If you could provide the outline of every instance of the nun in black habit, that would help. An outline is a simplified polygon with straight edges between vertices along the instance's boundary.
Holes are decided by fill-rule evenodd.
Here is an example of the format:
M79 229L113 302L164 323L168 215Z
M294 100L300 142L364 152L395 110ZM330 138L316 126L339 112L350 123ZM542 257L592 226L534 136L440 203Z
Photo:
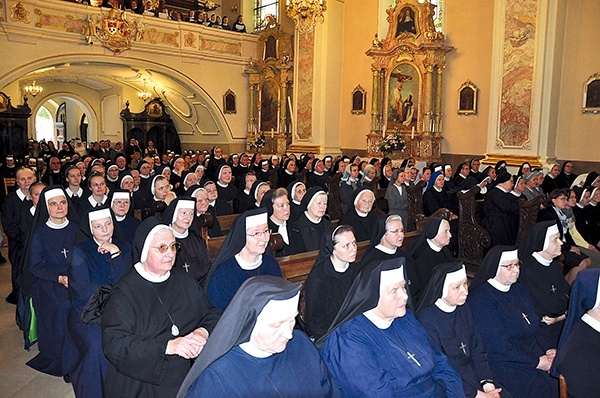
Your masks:
M301 213L292 226L290 240L296 240L304 246L302 252L307 251L313 251L319 249L322 236L326 228L332 225L325 213L326 211L328 198L326 193L318 186L309 189L304 196L301 203Z
M301 207L301 203L302 199L306 193L306 187L304 183L300 181L294 181L287 186L287 191L289 192L290 204L290 223L295 222L302 213Z
M198 232L195 213L196 213L196 199L192 197L183 196L173 200L164 213L162 218L163 222L171 227L176 240L180 245L173 270L176 272L183 272L189 275L203 287L205 287L206 277L211 267L211 263L206 244Z
M102 335L99 323L83 323L82 318L82 313L88 301L102 285L113 285L131 268L132 252L130 244L123 240L118 238L118 228L114 216L108 207L98 208L82 215L78 240L78 244L74 247L68 271L71 306L67 317L68 334L77 351L77 358L73 367L68 371L76 397L103 397L104 385L108 362L102 351Z
M391 214L392 215L382 216L378 218L374 226L370 242L361 260L361 264L365 265L375 261L379 261L398 258L401 257L405 258L405 270L407 286L407 291L409 294L409 303L411 307L413 298L412 293L413 289L412 284L414 280L418 280L414 262L412 258L406 251L401 248L404 240L405 231L402 223L402 219L399 215Z
M278 396L295 397L339 397L339 391L331 379L329 372L315 347L303 332L293 329L300 293L300 286L276 277L262 275L253 277L243 283L221 318L208 342L184 381L177 395L178 398L203 396L212 397L274 397ZM274 344L270 341L260 340L266 332L277 338ZM268 323L276 323L280 326L276 329Z
M127 190L119 189L110 192L108 202L114 214L116 224L121 232L123 239L131 245L133 242L136 230L141 221L134 217L132 213L132 194Z
M484 215L480 224L490 233L492 245L511 245L515 244L516 238L515 232L518 228L520 209L519 204L512 200L510 192L513 186L511 173L504 171L498 173L495 187L488 192L485 198L483 210Z
M305 319L308 327L313 336L317 339L326 333L339 310L360 268L359 264L355 263L357 253L356 240L351 225L341 225L335 228L332 226L328 227L323 236L323 242L316 260L305 282Z
M374 208L375 198L375 194L367 186L363 186L354 191L352 201L353 199L353 207L348 210L339 220L339 225L350 225L353 227L355 236L358 242L369 240L372 234L373 228L377 221L378 216Z
M565 377L569 397L592 397L598 395L598 378L597 371L600 367L600 269L580 271L573 285L567 320L563 329L555 360L553 364L552 373L556 378L561 374Z
M170 228L152 216L143 222L136 232L133 249L133 268L128 271L113 288L103 311L101 322L104 353L109 362L105 386L105 396L110 397L146 397L153 398L174 397L190 368L192 361L202 349L219 318L219 311L211 305L204 292L194 280L181 272L172 272L178 245Z
M551 336L555 348L557 344L564 322L569 301L570 287L565 278L559 264L555 259L561 254L561 245L560 234L556 222L551 221L537 223L532 227L519 247L519 258L522 262L521 272L519 280L532 297L538 319L542 319L542 324Z
M25 297L31 297L36 316L39 354L28 362L27 365L41 372L55 376L65 376L74 362L74 348L67 336L67 317L70 306L68 286L68 260L79 230L79 225L71 220L78 219L63 188L58 186L45 187L41 193L30 232L21 284L21 288Z
M218 220L215 208L209 205L208 192L202 187L198 185L193 185L186 191L186 195L196 199L196 215L195 219L208 212L211 215L213 223L212 225L208 230L208 234L209 238L219 237L224 235L221 229L219 220Z
M261 203L261 207L267 208L268 216L268 226L271 232L275 232L279 234L283 241L283 247L274 253L276 257L285 256L301 252L303 246L294 241L290 240L290 233L291 227L289 223L290 213L290 202L285 188L276 188L278 189L268 191L263 197Z
M496 387L480 337L470 307L466 302L468 294L466 267L460 262L441 263L434 269L433 274L423 294L419 307L416 312L417 318L427 331L429 340L433 347L446 355L450 364L461 376L464 391L467 398L473 398L484 392L495 395L501 392L503 398L508 397L507 393Z
M526 290L518 281L520 268L518 252L515 247L505 246L496 246L488 252L470 285L470 293L467 301L471 308L494 378L494 382L503 387L502 397L507 390L513 396L543 398L558 396L558 382L548 374L551 364L556 352L547 331L542 328L540 320L537 316L531 297Z
M224 311L243 282L253 276L262 275L282 276L280 267L276 260L270 255L269 241L270 237L267 212L265 208L260 208L247 211L234 220L208 275L207 294L213 305Z
M430 217L417 241L412 244L408 250L409 255L413 258L416 271L416 280L411 280L411 292L416 301L419 301L423 290L429 282L434 268L439 264L453 261L451 250L447 247L451 239L450 226L447 220L435 217Z

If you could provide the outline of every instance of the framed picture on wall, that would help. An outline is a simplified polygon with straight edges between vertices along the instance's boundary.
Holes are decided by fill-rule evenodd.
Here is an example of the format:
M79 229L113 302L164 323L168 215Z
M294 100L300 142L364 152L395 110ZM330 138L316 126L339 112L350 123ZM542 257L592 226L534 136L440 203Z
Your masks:
M585 113L591 113L596 114L600 112L600 70L594 74L585 82L584 87L583 106L582 111L585 115Z
M477 115L477 99L478 89L476 85L469 80L468 80L464 83L463 83L459 89L459 96L458 109L457 113L463 115Z
M228 89L226 93L224 94L223 99L223 105L224 113L227 114L234 114L237 112L236 109L236 97L233 91L229 89Z
M366 114L366 92L359 84L352 92L352 114Z

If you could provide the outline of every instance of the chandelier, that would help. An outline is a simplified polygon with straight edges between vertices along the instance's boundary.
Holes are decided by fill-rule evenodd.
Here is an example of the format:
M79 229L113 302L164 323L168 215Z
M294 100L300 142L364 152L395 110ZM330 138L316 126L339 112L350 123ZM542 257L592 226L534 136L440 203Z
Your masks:
M40 86L36 84L36 80L32 80L34 81L30 84L24 87L24 91L27 95L31 95L33 97L43 92L43 87Z
M142 100L145 102L152 98L152 93L147 91L146 88L146 79L144 79L144 87L143 91L139 91L137 95L138 97L138 99Z
M311 31L317 23L322 23L324 19L323 12L327 9L325 0L286 0L286 7L287 15L294 21L299 33L307 33Z

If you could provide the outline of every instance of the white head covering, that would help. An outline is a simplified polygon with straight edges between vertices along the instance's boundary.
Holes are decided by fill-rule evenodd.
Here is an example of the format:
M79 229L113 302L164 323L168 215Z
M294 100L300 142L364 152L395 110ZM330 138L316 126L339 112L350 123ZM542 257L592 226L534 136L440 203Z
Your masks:
M450 283L456 283L466 279L467 277L466 270L464 265L458 270L453 272L447 273L443 284L442 293L442 298L448 297L448 291Z

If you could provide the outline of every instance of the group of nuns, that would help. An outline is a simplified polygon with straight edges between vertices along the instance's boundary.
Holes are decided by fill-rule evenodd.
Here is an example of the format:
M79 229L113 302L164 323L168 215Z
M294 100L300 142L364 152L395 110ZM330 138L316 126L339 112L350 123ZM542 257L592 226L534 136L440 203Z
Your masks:
M549 397L558 395L557 374L564 374L572 397L594 396L596 390L591 369L599 363L600 309L599 270L581 270L571 291L555 258L560 255L562 243L556 222L544 222L534 225L520 247L496 246L489 251L468 288L465 265L452 259L435 240L445 226L449 241L449 223L430 221L422 239L407 253L402 250L403 217L392 215L375 220L368 260L356 263L356 237L353 228L343 224L334 228L324 216L328 199L321 187L313 187L303 196L295 229L288 230L288 243L298 240L309 250L321 249L306 285L306 317L316 342L296 328L301 287L286 281L269 246L270 230L282 220L272 220L278 197L274 190L265 195L271 206L250 209L236 219L214 262L210 262L205 243L199 236L195 221L199 211L195 193L171 201L160 220L150 217L137 227L131 244L123 238L128 228L120 229L116 213L108 206L95 207L78 218L73 213L69 197L61 187L53 186L42 189L28 238L24 291L31 298L37 319L39 353L27 365L54 376L69 376L77 397L130 396L274 396ZM89 313L89 303L107 286L113 286L101 316ZM428 246L433 252L424 278L412 263ZM319 286L334 286L323 300L314 301L310 291ZM418 306L413 290L419 288Z

